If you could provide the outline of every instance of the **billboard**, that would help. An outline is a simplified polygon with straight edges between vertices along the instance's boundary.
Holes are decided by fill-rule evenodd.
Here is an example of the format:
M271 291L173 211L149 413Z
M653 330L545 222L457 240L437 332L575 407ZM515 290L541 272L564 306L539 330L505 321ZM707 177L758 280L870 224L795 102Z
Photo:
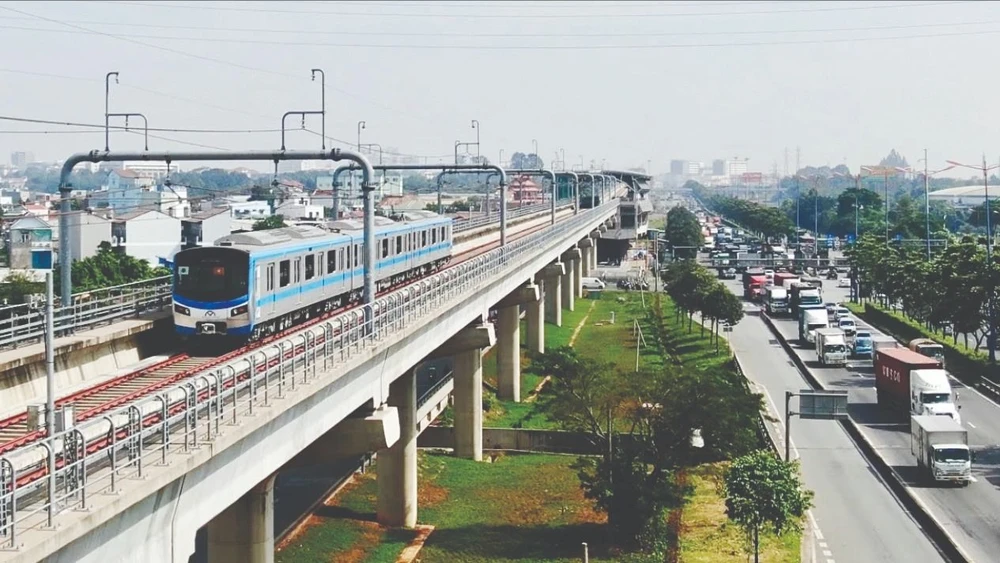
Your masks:
M902 176L905 173L892 166L876 166L863 166L860 170L860 175L863 177L878 177L883 178L887 176L892 177Z
M748 172L742 174L742 181L747 184L760 184L763 179L763 174L759 172Z

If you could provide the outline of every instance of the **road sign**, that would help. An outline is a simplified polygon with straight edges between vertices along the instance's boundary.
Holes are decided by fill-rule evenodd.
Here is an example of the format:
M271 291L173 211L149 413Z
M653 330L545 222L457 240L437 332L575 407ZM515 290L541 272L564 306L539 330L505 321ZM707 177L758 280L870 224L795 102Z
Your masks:
M833 419L848 417L847 405L848 392L844 390L823 391L803 390L799 392L799 416L803 419Z
M852 234L848 234L847 237L847 242L853 244L855 241L855 236Z

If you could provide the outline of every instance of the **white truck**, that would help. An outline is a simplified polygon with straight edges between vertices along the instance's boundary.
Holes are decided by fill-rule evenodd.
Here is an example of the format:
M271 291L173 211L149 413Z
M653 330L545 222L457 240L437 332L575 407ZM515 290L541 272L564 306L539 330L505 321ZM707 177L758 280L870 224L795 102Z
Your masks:
M943 369L915 369L910 372L910 410L913 415L946 416L952 418L956 423L961 424L961 418L959 414L958 399L957 392L953 398L948 373Z
M800 312L799 332L800 342L804 342L810 344L814 344L815 340L815 329L828 328L829 324L825 309L802 309Z
M893 337L882 334L874 333L872 336L872 344L873 352L882 349L899 347L898 343Z
M768 315L772 316L782 314L789 314L788 294L786 289L778 286L767 287L766 294L766 307Z
M971 469L972 453L969 447L967 430L949 417L943 416L913 415L911 419L911 452L917 459L918 470L926 471L927 477L935 482L956 482L966 486L972 479Z
M820 328L815 330L815 348L817 356L821 365L825 366L836 365L845 365L847 360L848 352L846 338L844 332L838 328Z

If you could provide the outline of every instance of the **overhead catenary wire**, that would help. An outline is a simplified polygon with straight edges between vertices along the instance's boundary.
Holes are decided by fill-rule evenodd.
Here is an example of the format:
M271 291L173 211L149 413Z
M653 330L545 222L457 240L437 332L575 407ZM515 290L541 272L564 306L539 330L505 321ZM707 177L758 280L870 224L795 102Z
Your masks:
M288 41L257 39L225 38L198 36L176 36L141 34L115 34L121 38L137 37L167 41L178 41L246 45L256 45L296 47L360 48L373 49L428 50L535 51L567 50L572 51L613 50L641 50L705 48L745 47L822 44L852 42L891 41L917 39L976 36L1000 33L1000 29L926 33L898 35L879 35L864 37L836 37L801 39L699 43L583 44L527 44L523 43L491 45L475 44L350 43L346 42ZM26 31L68 34L91 34L89 31L21 27L0 25L0 29L13 29ZM887 26L866 28L846 29L841 31L872 31L879 32L891 29L910 29L922 27L955 27L949 24L934 24L926 26ZM727 33L706 33L705 35L739 35ZM967 23L963 25L983 25L988 22L978 23ZM992 24L1000 23L992 20Z
M147 2L115 1L102 3L111 3L117 6L127 6L193 10L231 12L285 14L372 17L437 18L466 19L583 19L681 17L697 17L763 15L775 14L848 12L952 5L972 3L965 1L899 3L889 3L862 6L837 4L838 7L818 8L805 8L747 11L701 12L653 12L631 13L612 12L596 13L580 13L576 7L572 13L554 14L540 14L510 13L498 14L439 12L388 12L381 10L374 12L357 12L338 10L295 10L287 9L197 5L176 3L162 4Z
M856 27L835 27L749 30L745 29L718 31L668 31L612 32L603 31L582 33L576 32L570 33L553 31L537 32L520 32L516 31L497 33L487 31L454 33L445 31L435 32L416 32L400 31L383 32L367 30L350 30L346 29L326 30L233 27L176 25L141 23L143 29L166 29L170 30L221 33L260 34L277 34L335 36L391 37L472 38L533 38L537 39L562 38L630 38L724 36L801 34L903 30L910 29L945 28L999 24L1000 20L982 20L978 21L939 22L912 24L900 24ZM69 23L119 28L128 27L133 24L120 22L81 20L66 21ZM73 33L69 30L53 30L0 24L0 29L35 31L62 31ZM0 16L0 21L7 20L35 21L31 17ZM140 37L151 37L145 34ZM87 32L75 31L82 34Z

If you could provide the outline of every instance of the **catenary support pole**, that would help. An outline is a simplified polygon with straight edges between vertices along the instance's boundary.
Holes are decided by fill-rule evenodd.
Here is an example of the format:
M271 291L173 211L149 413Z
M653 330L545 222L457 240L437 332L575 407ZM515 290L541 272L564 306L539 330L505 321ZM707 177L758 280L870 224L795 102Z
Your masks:
M129 152L95 151L74 154L65 160L60 173L59 188L61 200L61 210L59 222L61 237L60 275L61 279L61 306L69 306L72 302L72 282L71 271L72 257L70 252L68 218L70 211L70 195L72 188L70 177L75 166L83 162L136 161L164 161L168 163L180 161L257 161L316 160L351 161L357 164L363 172L363 189L366 213L364 237L364 245L370 250L365 254L364 273L364 303L371 303L375 296L373 268L374 264L374 231L367 227L374 224L374 206L372 201L374 186L374 171L370 162L361 153L340 149L325 151L221 151L177 152Z

